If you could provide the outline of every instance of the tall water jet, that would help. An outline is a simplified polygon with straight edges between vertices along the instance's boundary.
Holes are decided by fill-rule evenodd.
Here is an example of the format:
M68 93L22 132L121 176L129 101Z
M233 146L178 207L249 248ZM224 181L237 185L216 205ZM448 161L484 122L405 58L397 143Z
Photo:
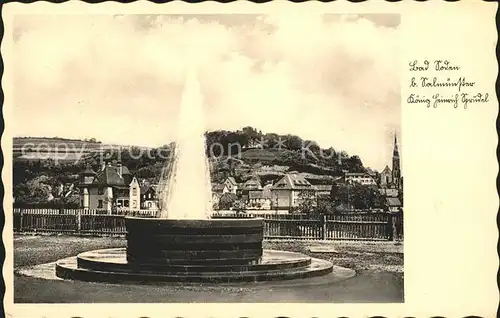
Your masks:
M61 278L91 281L118 282L128 281L143 282L206 282L210 283L247 282L301 279L330 274L334 270L331 262L312 258L302 254L282 251L263 250L264 224L262 218L210 218L212 212L210 175L206 147L202 96L200 91L195 64L191 64L187 74L180 108L178 133L172 158L165 167L160 181L161 191L161 213L159 218L125 217L127 247L86 252L71 258L61 260L56 263L56 275ZM351 270L350 277L355 274Z
M177 136L175 147L171 160L162 173L160 184L161 189L160 218L177 219L208 219L212 213L212 197L209 164L206 154L206 145L203 106L203 100L196 71L196 64L188 66L183 94L180 107Z

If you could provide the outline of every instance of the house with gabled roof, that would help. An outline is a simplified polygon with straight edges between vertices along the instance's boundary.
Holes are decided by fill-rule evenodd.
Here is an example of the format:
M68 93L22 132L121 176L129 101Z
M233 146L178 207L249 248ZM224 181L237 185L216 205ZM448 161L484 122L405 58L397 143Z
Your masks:
M271 202L272 194L271 190L272 186L268 185L260 189L248 190L248 207L252 209L263 210L267 210L271 209Z
M402 210L403 205L399 198L395 197L387 197L386 199L386 203L388 211L392 213L394 213L401 212Z
M390 168L389 168L387 164L384 169L380 174L380 176L379 183L381 187L388 187L391 183L392 185L392 172Z
M216 183L212 184L212 201L216 206L221 196L226 193L231 193L236 195L238 188L238 184L235 179L234 177L227 177L225 181L222 183Z
M259 177L258 176L254 176L242 184L241 189L240 189L242 194L244 195L248 194L249 191L260 190L262 189L262 185Z
M315 189L312 184L308 181L301 175L297 173L288 173L282 178L274 184L271 190L271 203L272 209L288 209L292 207L297 207L300 203L303 196L307 193L314 195Z
M234 177L227 177L227 178L224 182L224 186L223 193L229 192L232 193L236 194L238 188L238 184L235 179Z
M136 177L132 176L128 168L119 162L115 163L108 162L102 164L101 168L96 173L89 164L82 174L78 186L82 189L81 194L81 206L85 209L90 209L105 210L110 212L114 209L131 210L136 210L140 209L140 189L138 181Z
M140 202L141 209L154 210L158 210L159 208L159 186L155 184L153 185L149 185L145 184L141 186L140 185L141 200L141 204Z
M345 182L348 183L355 183L353 182L363 185L376 185L376 183L374 179L369 173L365 172L348 172L344 173Z

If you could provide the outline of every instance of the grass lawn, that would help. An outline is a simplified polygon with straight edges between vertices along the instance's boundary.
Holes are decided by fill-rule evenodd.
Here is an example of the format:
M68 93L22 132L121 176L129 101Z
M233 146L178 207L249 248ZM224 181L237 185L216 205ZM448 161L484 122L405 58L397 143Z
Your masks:
M268 249L276 249L300 252L319 258L330 260L336 265L354 269L357 273L355 277L336 283L313 286L303 286L299 285L285 287L260 285L216 286L148 285L92 283L76 281L57 281L14 275L14 302L19 303L44 303L139 302L339 302L403 302L403 246L388 242L334 242L330 243L290 241L266 241L264 247ZM14 238L14 269L51 262L89 250L96 249L127 246L124 238L54 236L39 236L17 235ZM335 253L311 253L308 249L312 246L326 246L334 246Z

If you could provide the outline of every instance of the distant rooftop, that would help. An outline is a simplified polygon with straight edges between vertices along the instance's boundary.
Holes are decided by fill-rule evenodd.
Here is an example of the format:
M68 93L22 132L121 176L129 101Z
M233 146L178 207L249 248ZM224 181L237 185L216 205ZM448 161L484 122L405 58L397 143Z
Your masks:
M288 174L286 175L276 183L273 187L273 189L291 189L295 190L308 189L313 189L311 183L308 181L302 176L300 174L292 173L293 174Z

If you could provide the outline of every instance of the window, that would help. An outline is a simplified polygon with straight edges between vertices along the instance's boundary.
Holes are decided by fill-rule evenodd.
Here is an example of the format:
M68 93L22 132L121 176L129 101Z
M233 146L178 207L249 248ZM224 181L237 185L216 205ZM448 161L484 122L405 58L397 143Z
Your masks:
M132 206L134 209L137 208L137 201L135 200L132 201Z
M152 206L152 202L148 202L147 204L148 208L151 208Z
M100 195L104 194L104 189L100 187L98 189L98 195Z
M137 195L137 189L138 188L134 187L132 189L132 195L135 196Z
M149 193L148 196L149 199L151 199L151 193Z
M98 208L103 208L103 200L98 200Z
M125 207L129 207L129 200L124 200L124 205Z

